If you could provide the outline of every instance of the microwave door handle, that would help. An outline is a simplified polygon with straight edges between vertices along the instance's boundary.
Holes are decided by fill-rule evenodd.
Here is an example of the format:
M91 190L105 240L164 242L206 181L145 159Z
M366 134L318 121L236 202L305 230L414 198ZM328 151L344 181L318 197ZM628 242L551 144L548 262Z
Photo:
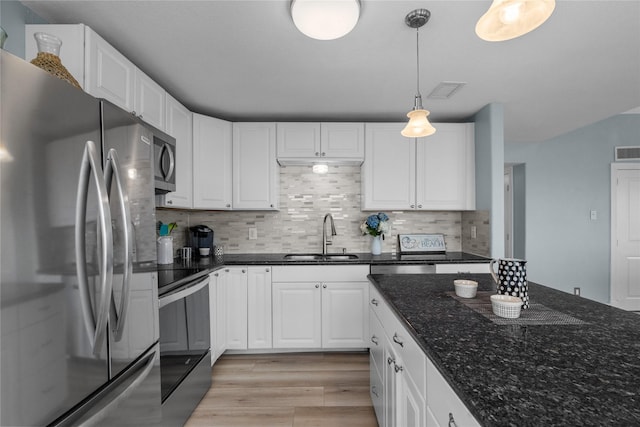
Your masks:
M107 191L104 177L99 173L101 169L94 141L87 141L85 147L81 164L76 203L75 246L76 268L82 308L88 333L92 342L93 352L96 356L100 355L106 332L110 298L112 290L113 266L113 238L111 228L111 218ZM100 245L99 258L100 263L99 268L100 277L99 298L97 310L93 307L87 271L86 246L86 215L90 177L94 179L97 193L98 205L98 240Z
M174 172L175 166L175 160L173 152L170 145L164 142L162 150L161 159L163 159L165 155L169 155L169 169L165 172L163 167L162 170L165 181L171 178ZM161 166L165 163L161 161Z
M201 280L189 285L185 287L179 288L179 290L172 293L170 293L159 298L159 308L161 308L172 303L185 298L196 293L201 290L209 284L209 276L207 275Z
M131 214L130 213L128 196L122 178L121 169L116 150L112 148L108 151L104 174L108 194L111 194L111 184L115 180L116 188L118 195L120 215L123 220L123 225L122 230L124 245L124 257L123 285L119 305L116 304L114 293L112 291L111 300L115 323L112 327L115 333L114 339L117 343L122 339L131 293L131 282L133 266L133 246Z

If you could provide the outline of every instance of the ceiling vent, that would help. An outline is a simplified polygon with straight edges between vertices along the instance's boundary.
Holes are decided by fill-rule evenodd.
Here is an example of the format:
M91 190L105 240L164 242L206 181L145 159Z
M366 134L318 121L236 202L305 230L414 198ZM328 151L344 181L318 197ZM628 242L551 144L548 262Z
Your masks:
M623 146L621 147L615 147L615 161L640 161L640 146Z
M466 84L467 83L461 82L441 82L435 87L427 97L433 99L448 99Z

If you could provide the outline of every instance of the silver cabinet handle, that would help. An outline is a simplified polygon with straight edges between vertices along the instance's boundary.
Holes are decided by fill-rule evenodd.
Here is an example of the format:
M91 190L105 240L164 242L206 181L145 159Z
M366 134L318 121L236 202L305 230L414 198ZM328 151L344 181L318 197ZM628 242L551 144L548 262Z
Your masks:
M416 206L412 204L411 203L410 208L414 209L415 207Z
M376 386L375 385L371 387L371 393L376 396L374 397L379 397L379 395L376 390Z
M400 340L400 338L397 333L394 333L393 340L394 342L398 344L402 347L403 347L403 341Z
M321 285L317 284L316 283L315 288L319 288L320 286Z
M379 305L378 299L377 301L375 298L371 300L371 304L377 306Z
M319 152L315 152L315 156L318 157L320 156L320 153Z
M419 203L418 208L422 208L422 205L420 204Z
M379 343L378 339L374 334L371 338L371 341L376 345L380 344Z
M390 364L395 363L395 359L391 358L393 357L388 357L387 361L388 365L392 365Z
M226 204L226 207L229 208L232 206L230 204Z
M93 352L96 357L100 355L106 332L110 299L112 294L113 268L113 238L111 226L111 217L108 196L104 178L99 172L101 168L101 163L98 159L98 153L94 141L87 141L81 163L76 203L75 248L76 270L78 279L82 310L84 315L86 328L92 342ZM87 270L86 247L86 216L89 185L92 176L96 185L99 220L98 224L99 244L100 276L99 299L96 303L96 311L92 303Z
M449 413L449 416L448 427L457 427L457 425L455 421L454 417L452 413Z
M118 193L120 214L123 219L123 224L122 231L124 246L124 263L123 286L119 306L117 306L112 292L112 310L115 321L114 330L115 334L114 338L116 342L121 341L126 320L131 292L131 277L133 273L133 234L132 230L133 226L128 201L128 196L122 178L120 165L116 150L112 148L107 154L106 163L104 174L107 194L110 194L112 183L115 179L116 189Z
M270 270L271 269L267 268L266 267L265 272L269 272Z
M245 273L245 269L243 269L242 268L241 273Z
M321 157L323 157L327 155L325 154L327 153L323 152L321 153Z
M173 201L171 200L167 200L166 203L170 205L174 204L173 203Z
M396 364L394 367L395 372L398 373L402 371L403 371L403 367L399 365Z
M321 285L324 286L322 287L326 289L327 287L327 285L326 284Z
M215 278L216 277L219 277L219 273L214 273Z

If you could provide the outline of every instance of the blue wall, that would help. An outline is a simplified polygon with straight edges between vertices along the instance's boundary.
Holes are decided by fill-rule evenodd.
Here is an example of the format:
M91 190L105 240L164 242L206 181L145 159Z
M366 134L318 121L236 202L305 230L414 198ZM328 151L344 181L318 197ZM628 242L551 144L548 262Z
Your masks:
M25 53L25 24L46 24L47 22L17 1L13 0L0 0L0 25L8 33L8 38L4 45L4 49L19 57L24 59Z
M484 107L474 116L475 128L476 182L476 210L488 210L490 214L491 234L490 245L492 258L504 257L504 180L503 176L504 170L504 108L502 104L491 103Z
M526 243L525 248L529 280L572 293L574 287L580 287L582 296L601 302L609 302L610 292L610 165L614 160L614 147L640 144L640 114L622 114L543 142L521 144L513 143L505 145L505 159L506 163L525 164ZM597 220L590 220L590 210L597 210Z

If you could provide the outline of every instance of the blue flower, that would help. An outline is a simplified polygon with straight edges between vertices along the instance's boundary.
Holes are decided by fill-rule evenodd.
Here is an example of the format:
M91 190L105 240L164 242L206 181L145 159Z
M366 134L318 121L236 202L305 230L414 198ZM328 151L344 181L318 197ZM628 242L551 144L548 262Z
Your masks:
M389 218L385 213L381 212L377 214L377 216L380 220L381 221L387 221Z
M382 235L384 238L384 234L389 232L389 226L386 222L390 219L385 213L379 212L379 213L368 216L365 221L361 224L360 228L363 234L364 235L368 234L374 236L378 236Z

